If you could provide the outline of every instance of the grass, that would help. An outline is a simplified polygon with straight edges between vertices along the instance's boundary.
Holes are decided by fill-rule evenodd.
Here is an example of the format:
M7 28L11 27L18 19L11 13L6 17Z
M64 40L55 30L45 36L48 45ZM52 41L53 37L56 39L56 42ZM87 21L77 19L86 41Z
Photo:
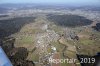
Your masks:
M71 64L67 63L61 63L61 66L71 66Z
M70 58L76 58L76 53L74 52L69 51L65 51L64 54Z
M72 66L72 64L67 62L63 63L61 63L61 66ZM60 53L61 60L62 59L68 59L64 57L63 57L62 53ZM77 66L81 66L79 65L81 64L77 65ZM75 61L78 62L78 61L79 60Z
M65 63L61 63L61 66L72 66L66 62ZM61 52L60 55L61 59L65 59L62 54Z
M33 52L32 54L30 51L27 59L32 61L37 62L39 61L39 54L37 54Z
M57 33L59 34L63 34L63 32L62 27L54 25L55 24L50 24L49 27L49 29L53 30Z
M94 44L94 40L85 39L81 39L80 42L85 45Z
M57 42L53 42L49 43L53 45L52 46L56 47L57 51L60 52L63 50L64 46L62 44L58 44L60 43L56 41Z
M51 47L47 47L49 48L47 49L48 53L51 53L52 51Z
M32 54L32 61L37 61L38 63L39 59L39 55L38 54L34 54L33 56Z
M28 49L29 51L33 49L34 45L34 40L35 42L34 37L35 36L22 35L24 36L18 35L20 36L16 39L15 43L15 47L24 47Z
M19 40L19 43L22 44L32 44L33 43L34 37L32 36L25 36L21 37L21 40Z
M73 45L74 43L75 42L71 40L67 40L68 44L69 44Z

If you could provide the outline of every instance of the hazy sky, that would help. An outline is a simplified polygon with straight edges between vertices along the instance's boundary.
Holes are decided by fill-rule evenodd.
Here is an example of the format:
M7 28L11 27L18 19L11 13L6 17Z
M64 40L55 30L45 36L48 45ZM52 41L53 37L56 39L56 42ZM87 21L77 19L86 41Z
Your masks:
M0 0L0 3L52 3L65 4L92 4L90 5L99 4L100 2L100 0Z

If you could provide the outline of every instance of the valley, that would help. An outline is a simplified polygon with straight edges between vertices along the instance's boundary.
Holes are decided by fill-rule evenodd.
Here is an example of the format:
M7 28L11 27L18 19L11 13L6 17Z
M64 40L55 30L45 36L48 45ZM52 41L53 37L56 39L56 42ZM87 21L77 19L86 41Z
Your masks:
M62 8L57 10L52 8L52 9L45 8L44 10L39 8L35 9L36 8L30 9L32 8L28 9L13 8L12 10L8 10L8 12L6 12L6 15L2 15L2 13L0 13L0 42L2 43L1 47L2 46L13 64L18 64L13 61L13 56L17 56L16 52L17 52L19 48L26 48L24 49L19 49L23 52L29 52L25 54L26 55L24 60L20 59L22 60L18 62L24 63L22 61L26 62L27 61L33 61L31 62L35 64L35 66L58 66L58 64L54 63L49 63L49 58L61 59L65 59L67 58L72 59L76 59L78 60L74 63L68 64L70 63L59 63L59 66L81 66L81 62L80 64L79 61L77 57L81 55L84 55L92 57L96 55L100 52L100 44L99 46L100 40L100 33L99 28L96 27L100 26L95 24L100 24L100 11L94 11L88 10L88 11L84 9L83 10L79 9L72 10L70 9L62 9ZM13 48L9 47L14 44ZM92 28L95 26L96 28L97 29ZM7 47L9 49L9 53L7 49ZM93 66L93 64L89 64L92 66ZM24 53L23 55L24 57ZM88 64L87 66L89 66ZM25 50L26 49L28 50Z

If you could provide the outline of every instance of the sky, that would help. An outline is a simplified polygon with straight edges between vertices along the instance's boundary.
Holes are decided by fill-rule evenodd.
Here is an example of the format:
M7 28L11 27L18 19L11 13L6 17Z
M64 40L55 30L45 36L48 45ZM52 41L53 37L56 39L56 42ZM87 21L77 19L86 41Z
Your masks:
M96 5L100 3L100 0L0 0L0 3L50 3L63 4L87 4Z

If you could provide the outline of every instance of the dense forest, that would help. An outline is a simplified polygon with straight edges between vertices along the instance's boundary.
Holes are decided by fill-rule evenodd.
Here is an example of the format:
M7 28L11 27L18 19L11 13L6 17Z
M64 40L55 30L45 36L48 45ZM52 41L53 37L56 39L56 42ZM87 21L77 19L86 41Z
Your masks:
M82 26L89 25L93 22L92 21L84 17L76 15L58 15L48 14L50 15L46 15L48 16L47 19L52 22L53 22L57 25L63 26L66 27L75 27Z
M8 36L19 31L24 25L29 23L34 22L35 17L20 17L18 18L14 18L6 20L0 20L0 32L1 30L0 34L0 38L7 36Z

